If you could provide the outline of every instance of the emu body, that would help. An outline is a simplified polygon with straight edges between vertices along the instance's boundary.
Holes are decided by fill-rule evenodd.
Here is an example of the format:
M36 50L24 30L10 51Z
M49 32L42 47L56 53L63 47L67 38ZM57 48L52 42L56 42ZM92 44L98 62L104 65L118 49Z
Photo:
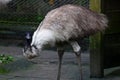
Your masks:
M37 29L34 33L32 39L31 45L28 48L24 49L24 56L29 57L27 58L32 58L37 56L46 45L55 46L57 47L58 54L59 58L59 62L58 75L57 80L60 80L60 75L61 67L62 57L64 53L64 42L66 42L72 46L76 56L77 56L78 63L81 75L80 79L82 80L82 70L80 60L81 50L80 50L81 48L78 43L78 40L96 33L96 32L103 31L104 31L107 26L107 24L108 20L106 19L105 15L94 12L89 9L85 8L81 6L72 5L68 4L70 5L65 5L50 11L45 17L43 21L42 21Z

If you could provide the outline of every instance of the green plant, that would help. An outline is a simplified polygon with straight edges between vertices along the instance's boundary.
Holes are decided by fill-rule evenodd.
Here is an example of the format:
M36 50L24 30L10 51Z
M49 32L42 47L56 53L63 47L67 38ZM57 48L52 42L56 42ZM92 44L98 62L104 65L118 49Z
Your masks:
M6 64L13 61L13 57L8 55L2 54L0 56L0 64Z
M4 74L9 72L9 71L5 66L5 64L7 64L13 61L13 57L8 55L2 54L0 54L0 74Z
M37 21L40 22L44 19L44 16L40 15L37 16Z

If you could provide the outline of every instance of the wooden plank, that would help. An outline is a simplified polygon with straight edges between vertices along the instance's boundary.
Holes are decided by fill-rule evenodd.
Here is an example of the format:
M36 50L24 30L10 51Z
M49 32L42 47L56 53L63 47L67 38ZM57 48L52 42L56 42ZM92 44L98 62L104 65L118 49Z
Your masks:
M102 10L104 10L104 12L107 16L109 20L109 28L108 28L104 37L104 41L103 42L104 46L102 47L104 50L104 54L103 52L104 56L104 68L110 69L108 68L116 67L120 66L120 61L119 63L120 59L120 3L119 5L120 1L118 0L119 1L108 0L104 0L104 4L105 4Z
M102 36L101 33L99 33L91 37L90 38L90 77L103 77L104 76L103 61L102 62L103 58L103 57L101 49ZM97 12L101 12L101 0L90 0L90 8L95 11Z

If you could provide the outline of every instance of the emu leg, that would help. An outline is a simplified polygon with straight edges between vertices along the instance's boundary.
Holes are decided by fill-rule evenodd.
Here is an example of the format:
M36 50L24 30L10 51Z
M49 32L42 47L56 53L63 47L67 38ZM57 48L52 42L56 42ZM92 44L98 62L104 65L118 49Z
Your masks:
M81 53L82 52L78 53L75 52L77 59L79 69L80 73L80 80L83 80L82 70L81 59Z
M61 67L63 55L64 54L64 50L62 49L58 49L58 54L59 60L58 69L57 80L60 80L61 74Z
M81 49L78 43L76 42L70 42L71 45L77 58L78 65L80 73L80 80L83 80L82 70L81 59L81 50L79 49Z

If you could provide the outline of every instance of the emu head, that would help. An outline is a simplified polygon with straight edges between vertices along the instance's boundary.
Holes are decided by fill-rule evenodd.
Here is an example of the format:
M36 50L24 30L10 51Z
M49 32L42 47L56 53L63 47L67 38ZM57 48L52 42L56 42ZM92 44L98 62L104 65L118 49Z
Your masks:
M31 59L38 56L39 51L37 47L36 49L36 46L32 45L34 46L32 46L28 45L30 46L25 46L23 50L23 54L26 58Z
M37 57L39 51L37 47L34 45L31 46L32 36L30 32L26 32L25 37L25 45L23 50L23 54L26 58L31 59L35 57Z

